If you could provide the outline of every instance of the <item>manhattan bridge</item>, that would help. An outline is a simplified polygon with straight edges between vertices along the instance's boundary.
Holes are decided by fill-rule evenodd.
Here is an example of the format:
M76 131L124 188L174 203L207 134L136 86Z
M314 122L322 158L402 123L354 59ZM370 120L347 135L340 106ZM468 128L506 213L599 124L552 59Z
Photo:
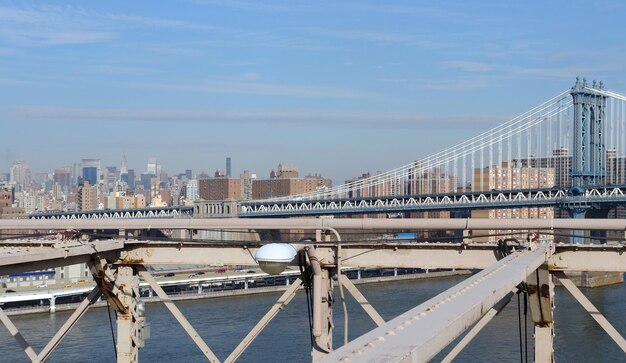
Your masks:
M577 79L573 87L520 115L463 142L396 169L316 192L264 200L202 202L191 209L124 211L35 216L26 220L0 220L0 231L13 237L0 239L0 276L85 263L96 285L50 341L37 352L0 306L0 319L31 362L44 362L90 306L102 298L116 310L117 336L115 351L117 362L137 362L148 333L140 286L157 294L208 362L234 362L301 289L307 293L307 307L298 306L298 313L308 314L313 362L426 362L455 343L443 360L449 363L516 294L524 294L534 329L534 362L554 362L554 280L561 283L626 355L626 340L571 281L570 274L593 272L623 276L626 269L626 134L626 96L607 90L603 84ZM290 264L300 269L298 277L226 358L217 356L150 272L150 265L183 265L228 266L257 266L270 275L281 274ZM343 272L347 270L369 268L469 269L479 271L462 282L386 322ZM390 231L460 231L453 243L436 240L345 240L345 236L359 230L383 233ZM347 306L344 292L351 294L377 327L349 342ZM321 216L450 211L450 218L330 218ZM333 344L333 306L336 302L343 309L343 345ZM497 243L479 241L471 231L509 230ZM303 231L309 237L295 241L280 238L282 231ZM600 244L589 243L589 236L612 232L612 238ZM179 238L156 238L150 231L179 231ZM557 243L553 237L564 230L573 231L569 243ZM222 232L221 237L198 238L197 231ZM257 236L249 239L221 238L241 232ZM47 235L57 234L57 240L37 237L42 230ZM92 329L107 329L113 322L103 322ZM24 237L12 231L30 231ZM520 358L522 352L520 322ZM338 286L339 298L333 291Z
M586 80L577 79L574 86L526 112L496 127L458 144L406 165L372 176L331 188L305 194L264 200L244 201L239 207L239 217L272 217L302 215L385 213L416 211L467 211L481 209L513 209L525 207L558 207L574 218L582 218L587 213L605 217L611 208L626 201L626 97L606 89L602 82L588 84ZM504 217L514 218L522 216L510 210ZM534 217L553 217L547 214Z

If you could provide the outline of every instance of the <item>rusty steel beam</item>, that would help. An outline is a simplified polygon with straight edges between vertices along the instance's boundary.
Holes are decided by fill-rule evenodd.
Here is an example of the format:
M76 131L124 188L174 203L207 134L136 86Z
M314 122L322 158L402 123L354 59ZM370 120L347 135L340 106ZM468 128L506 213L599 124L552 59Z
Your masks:
M0 275L6 275L12 273L26 272L56 267L88 262L92 254L97 253L104 253L106 254L124 249L124 240L106 240L101 241L86 242L81 244L77 242L67 243L61 243L51 246L45 245L41 247L17 248L0 249Z

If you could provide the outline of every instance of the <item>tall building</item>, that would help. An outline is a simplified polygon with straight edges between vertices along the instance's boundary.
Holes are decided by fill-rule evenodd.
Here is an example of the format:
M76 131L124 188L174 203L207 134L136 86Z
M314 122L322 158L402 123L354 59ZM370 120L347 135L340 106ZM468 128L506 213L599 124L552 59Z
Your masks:
M332 186L332 181L319 175L308 175L303 178L298 178L298 171L296 165L279 164L277 172L271 170L269 179L252 180L252 199L264 199L313 192L328 188Z
M161 176L160 175L161 168L159 164L157 163L157 159L155 158L149 158L148 160L146 172L147 174L151 174L157 177Z
M109 191L113 189L116 183L119 179L117 167L113 166L107 166L104 170L103 181L105 189L105 190Z
M199 198L198 185L198 180L196 179L192 179L187 182L186 187L186 197L187 203L188 205L192 203Z
M554 170L554 186L567 188L571 186L571 177L572 157L569 153L568 149L563 147L552 151L552 156L546 157L535 157L533 156L512 161L511 166L518 165L522 167L537 168L548 168ZM607 150L607 155L610 153Z
M61 168L55 169L53 176L53 181L58 184L61 189L62 193L68 194L72 184L71 173L71 167L67 166Z
M25 213L31 213L35 211L44 211L46 208L48 196L47 194L43 194L31 192L19 192L16 197L19 207L24 209Z
M299 175L297 166L294 164L284 164L280 163L278 166L278 170L277 172L271 171L270 174L270 178L298 178Z
M249 200L253 199L253 183L257 178L256 174L251 174L248 170L244 170L244 172L240 175L241 185L241 200Z
M140 183L142 186L144 190L150 190L151 186L151 182L153 178L156 178L156 175L148 173L142 173L140 177Z
M221 177L220 178L204 179L198 181L198 194L201 199L210 200L241 200L241 179Z
M127 159L125 153L123 153L121 162L120 169L119 168L120 175L128 173L127 163Z
M520 166L521 162L512 164L504 162L500 165L495 165L491 167L480 168L474 169L473 176L472 191L508 190L550 188L555 186L556 172L553 167L534 167ZM494 209L484 210L474 210L470 213L472 218L488 218L492 219L511 218L516 219L537 218L541 219L554 218L554 208L550 207L524 207L522 208ZM500 238L498 235L511 234L511 231L506 230L492 230L487 233L491 236L483 238L474 238L478 241L486 241L493 242ZM481 232L477 232L478 235L485 234L485 231Z
M606 157L606 184L611 185L622 185L626 184L626 156L618 156L616 149L608 149Z
M77 209L80 211L84 211L97 210L99 204L98 197L98 193L97 186L91 184L85 180L79 185L77 197Z
M136 187L136 178L134 169L128 169L127 176L127 180L128 188L132 191L134 191Z
M13 199L13 193L11 189L0 187L0 210L4 208L8 208L12 207Z
M83 180L88 182L93 186L97 185L98 175L98 173L97 168L93 167L83 167L82 170L82 178Z
M23 191L30 185L31 179L31 175L29 166L26 161L17 161L12 164L10 171L10 183L13 185L16 192Z
M230 157L226 157L226 177L229 178L230 178L232 174L231 173L231 159Z
M89 182L93 181L92 185L96 185L100 182L101 176L101 170L100 159L82 159L81 162L81 171L80 175L84 179L86 179L84 169L87 168L95 168L95 178ZM91 170L89 175L93 175ZM92 170L94 169L89 169Z

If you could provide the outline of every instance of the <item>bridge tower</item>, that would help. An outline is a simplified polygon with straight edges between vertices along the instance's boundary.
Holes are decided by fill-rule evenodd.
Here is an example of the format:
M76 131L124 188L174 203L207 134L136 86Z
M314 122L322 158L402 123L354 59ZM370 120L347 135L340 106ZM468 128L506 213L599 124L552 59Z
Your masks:
M577 76L576 81L570 92L573 99L574 114L573 147L573 152L571 173L572 187L571 192L576 200L564 205L572 218L584 218L589 210L598 206L583 201L582 193L586 188L604 185L606 174L606 155L604 126L606 105L607 101L606 96L602 95L594 90L604 90L603 83L594 81L590 87L583 77L582 83ZM584 243L584 231L574 229L571 243Z
M594 81L590 88L585 78L581 81L577 76L576 82L570 93L573 99L574 113L574 140L571 176L573 188L582 188L603 185L606 174L606 158L604 124L606 104L606 96L596 93L594 89L604 90L602 81L598 84Z

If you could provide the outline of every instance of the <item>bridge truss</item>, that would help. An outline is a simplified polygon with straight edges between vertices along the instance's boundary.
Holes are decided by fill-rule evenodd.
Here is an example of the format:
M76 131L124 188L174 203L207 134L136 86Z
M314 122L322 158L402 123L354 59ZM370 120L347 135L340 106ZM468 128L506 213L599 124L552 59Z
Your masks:
M566 208L572 205L591 206L613 205L626 203L626 186L611 186L602 188L590 188L583 190L577 195L572 195L571 190L564 188L536 189L526 190L494 190L486 192L468 192L462 193L359 198L326 200L257 201L242 203L239 216L243 218L250 217L268 217L309 216L335 214L357 214L380 213L469 210L490 209L503 209L536 207L561 207Z
M418 219L388 220L264 219L180 220L152 219L148 220L52 220L0 221L0 230L78 230L118 229L126 231L148 228L253 230L294 229L316 231L316 241L293 244L307 266L300 278L293 284L225 360L232 363L280 310L289 303L304 280L312 284L312 312L313 359L321 361L376 362L427 361L470 327L470 331L445 360L450 360L511 297L516 290L526 286L535 330L535 362L553 362L553 289L552 276L556 276L626 353L626 341L571 283L563 273L571 271L626 271L626 247L623 242L613 245L576 245L543 243L541 231L576 228L626 231L626 220L498 220ZM97 285L41 352L37 354L0 308L0 319L34 363L44 361L88 308L102 295L117 309L117 362L137 362L143 342L145 321L138 291L140 276L150 285L210 362L219 361L207 344L148 272L145 265L157 264L255 265L254 255L263 242L187 241L144 241L122 238L98 241L63 241L43 243L39 240L4 240L0 254L0 274L14 273L84 262L88 264ZM344 267L466 268L483 270L465 281L386 323L364 297L341 272ZM346 229L383 230L404 229L506 229L536 232L526 241L500 245L473 243L469 237L461 244L380 242L376 243L342 242L340 233ZM333 280L337 281L343 305L344 289L354 296L379 327L348 343L347 324L343 346L335 350L332 345L332 328Z

